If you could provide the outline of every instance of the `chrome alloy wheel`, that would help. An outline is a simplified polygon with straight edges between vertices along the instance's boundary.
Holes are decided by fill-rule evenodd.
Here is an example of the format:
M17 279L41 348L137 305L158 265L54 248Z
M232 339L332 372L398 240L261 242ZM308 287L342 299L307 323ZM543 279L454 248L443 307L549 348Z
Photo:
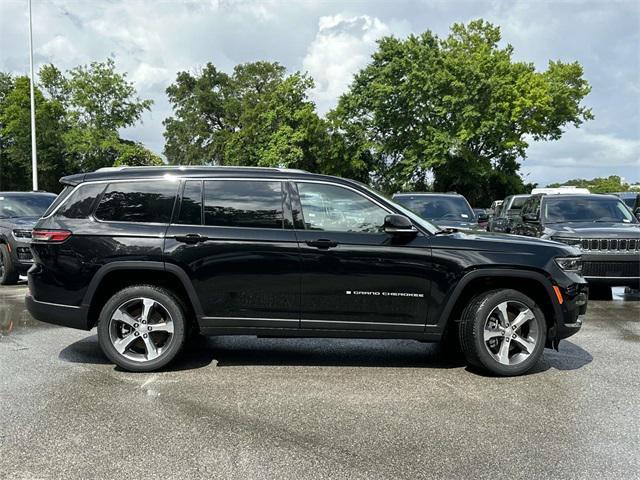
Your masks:
M487 350L493 358L501 364L510 366L519 364L527 359L534 351L539 339L539 331L535 316L531 309L519 301L505 301L496 306L486 318L483 331L484 337L483 342Z
M109 322L109 335L112 345L119 354L130 360L140 362L151 361L161 356L169 348L174 336L174 325L173 320L167 309L158 301L144 297L127 300L115 310Z

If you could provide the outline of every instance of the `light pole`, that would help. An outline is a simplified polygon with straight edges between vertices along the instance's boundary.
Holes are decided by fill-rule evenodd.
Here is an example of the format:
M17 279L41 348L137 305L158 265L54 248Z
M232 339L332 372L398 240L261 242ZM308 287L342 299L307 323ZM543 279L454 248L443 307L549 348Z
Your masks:
M32 169L33 189L34 191L38 190L37 167L36 135L35 106L34 83L33 50L32 27L32 15L31 0L28 0L29 14L29 43L30 65L30 94L31 116L31 133L32 155Z

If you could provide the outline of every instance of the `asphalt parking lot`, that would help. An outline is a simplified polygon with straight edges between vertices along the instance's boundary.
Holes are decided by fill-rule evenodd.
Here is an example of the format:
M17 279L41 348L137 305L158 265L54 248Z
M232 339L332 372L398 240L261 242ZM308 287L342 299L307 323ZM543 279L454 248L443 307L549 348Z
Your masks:
M75 331L33 321L22 305L26 286L0 287L0 477L7 478L243 478L596 478L638 478L640 474L640 302L620 299L608 302L591 302L582 332L562 344L559 353L548 349L533 374L516 378L490 378L469 370L457 358L446 355L441 346L410 341L305 339L197 338L170 371L138 375L117 370L100 352L94 332Z

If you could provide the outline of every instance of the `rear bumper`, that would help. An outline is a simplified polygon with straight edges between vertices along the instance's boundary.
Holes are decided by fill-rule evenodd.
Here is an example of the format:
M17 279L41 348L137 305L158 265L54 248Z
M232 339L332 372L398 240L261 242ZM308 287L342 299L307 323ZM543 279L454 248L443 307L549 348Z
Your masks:
M32 295L27 294L25 298L26 307L30 314L36 319L43 322L67 327L85 330L90 330L85 309L80 307L38 301L34 299Z

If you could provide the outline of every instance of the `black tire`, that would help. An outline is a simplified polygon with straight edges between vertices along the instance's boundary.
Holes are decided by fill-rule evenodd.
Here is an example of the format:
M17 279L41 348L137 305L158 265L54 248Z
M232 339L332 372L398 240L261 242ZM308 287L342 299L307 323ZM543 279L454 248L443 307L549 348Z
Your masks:
M501 289L484 292L473 298L463 311L459 328L460 345L469 364L499 376L514 376L524 374L536 365L542 355L546 341L547 328L544 314L534 301L519 291L508 289ZM535 322L537 340L532 350L524 360L514 365L506 365L500 362L493 356L484 340L485 323L495 309L504 302L513 302L524 306L530 310L534 317L530 322Z
M589 285L589 300L593 300L608 301L613 299L612 288L608 286L594 285Z
M7 246L6 244L0 244L0 285L14 285L18 282L19 274L13 262Z
M170 363L182 349L186 339L189 328L184 306L179 298L168 289L152 285L135 285L123 289L112 296L103 307L98 320L98 337L100 346L105 355L118 366L128 371L135 372L148 372L160 369ZM170 316L173 326L172 336L162 348L163 350L158 357L148 360L133 360L118 352L113 344L111 320L113 316L120 307L139 298L148 298L158 303ZM139 337L133 342L139 342L143 339ZM149 326L153 325L150 321Z

